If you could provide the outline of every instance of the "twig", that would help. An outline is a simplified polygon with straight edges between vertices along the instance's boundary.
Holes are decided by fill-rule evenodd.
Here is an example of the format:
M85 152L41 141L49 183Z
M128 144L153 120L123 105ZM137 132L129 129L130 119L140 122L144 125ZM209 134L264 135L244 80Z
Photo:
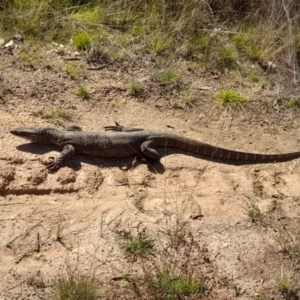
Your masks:
M81 59L78 57L65 57L67 58L63 58L63 60L70 61L76 61Z
M87 67L87 70L99 70L105 68L107 65L108 64L104 64L98 67Z
M41 243L40 242L40 235L38 231L37 233L36 248L36 252L40 252Z

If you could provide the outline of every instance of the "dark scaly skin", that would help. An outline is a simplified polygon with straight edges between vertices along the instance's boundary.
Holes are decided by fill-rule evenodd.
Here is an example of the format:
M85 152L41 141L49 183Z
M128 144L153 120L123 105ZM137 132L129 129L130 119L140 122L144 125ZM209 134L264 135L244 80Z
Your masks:
M157 161L161 158L155 147L170 147L188 151L212 158L238 161L255 162L267 162L285 160L289 160L300 157L300 152L295 152L280 154L259 154L236 151L218 147L203 143L199 141L167 132L149 131L138 128L124 127L116 123L116 126L107 126L104 130L111 130L114 132L95 132L81 131L81 128L77 126L72 126L65 131L61 131L53 128L44 128L22 127L11 130L10 132L15 135L30 140L31 142L48 144L58 146L62 151L59 157L55 159L48 165L48 169L52 170L60 168L63 164L64 160L70 157L76 153L109 158L121 158L133 156L138 154L147 159Z

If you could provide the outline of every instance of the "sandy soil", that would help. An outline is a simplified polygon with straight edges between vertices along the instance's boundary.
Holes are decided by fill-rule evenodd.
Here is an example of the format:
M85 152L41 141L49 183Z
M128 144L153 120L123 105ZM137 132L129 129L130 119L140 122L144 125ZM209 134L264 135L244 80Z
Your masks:
M80 56L73 63L80 68L78 78L72 81L63 68L75 54L66 50L58 51L56 46L44 48L33 67L19 57L22 52L32 53L32 48L26 50L20 45L10 52L2 49L0 79L2 103L0 107L1 144L0 161L0 226L1 238L0 299L48 299L53 287L52 280L64 272L67 265L75 265L85 273L92 271L103 286L108 286L112 278L140 270L118 246L121 230L134 234L144 230L158 242L158 249L164 249L167 239L165 233L179 224L186 224L195 241L206 254L195 252L195 265L201 266L213 288L210 299L283 299L275 286L282 276L297 278L298 267L287 250L299 240L300 185L299 158L288 162L249 165L205 160L178 151L169 151L159 165L148 166L132 159L112 160L75 155L58 172L48 173L45 164L50 157L58 155L57 149L49 146L32 145L8 132L11 128L22 126L51 126L61 129L75 123L85 130L102 131L104 125L112 125L115 120L127 126L137 126L149 129L174 132L209 143L237 150L265 153L281 153L299 150L300 123L298 110L268 107L264 99L281 99L278 88L283 95L288 88L290 97L299 98L299 89L286 86L275 77L269 81L275 83L264 89L255 86L241 87L228 76L222 75L217 80L208 73L196 72L183 75L182 81L196 96L197 101L192 106L174 107L181 95L155 84L151 78L156 66L147 67L148 60L137 58L131 62L111 64L101 70L88 70L85 57ZM211 97L218 89L240 89L254 100L244 109L228 109L215 105ZM50 110L58 107L66 109L70 112L71 120L44 119L30 114L41 109ZM145 88L143 95L137 98L128 87L132 82L141 82ZM93 97L85 102L75 95L79 86L85 86ZM265 219L252 221L248 215L250 210L263 212ZM106 294L106 299L117 299L117 291L125 287L120 283L115 283L116 291ZM29 278L42 278L43 285L30 284ZM132 298L123 293L123 300Z

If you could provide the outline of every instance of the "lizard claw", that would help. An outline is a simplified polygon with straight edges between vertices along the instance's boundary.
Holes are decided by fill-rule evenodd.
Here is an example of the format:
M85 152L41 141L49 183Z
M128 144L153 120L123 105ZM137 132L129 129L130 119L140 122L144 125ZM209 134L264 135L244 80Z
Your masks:
M114 123L117 125L113 126L104 126L105 131L124 131L124 129L125 127L116 122Z
M61 165L59 161L53 157L50 157L49 160L50 161L46 163L47 169L50 170L54 170L58 169Z

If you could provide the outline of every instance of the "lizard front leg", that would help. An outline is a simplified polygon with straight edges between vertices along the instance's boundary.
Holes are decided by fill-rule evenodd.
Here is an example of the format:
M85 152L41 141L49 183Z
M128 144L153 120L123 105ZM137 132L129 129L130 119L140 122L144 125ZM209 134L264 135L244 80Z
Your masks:
M74 145L68 144L66 145L65 145L63 150L60 154L58 158L54 159L49 163L47 164L47 168L50 170L55 170L60 168L65 160L66 159L74 155L75 151Z

